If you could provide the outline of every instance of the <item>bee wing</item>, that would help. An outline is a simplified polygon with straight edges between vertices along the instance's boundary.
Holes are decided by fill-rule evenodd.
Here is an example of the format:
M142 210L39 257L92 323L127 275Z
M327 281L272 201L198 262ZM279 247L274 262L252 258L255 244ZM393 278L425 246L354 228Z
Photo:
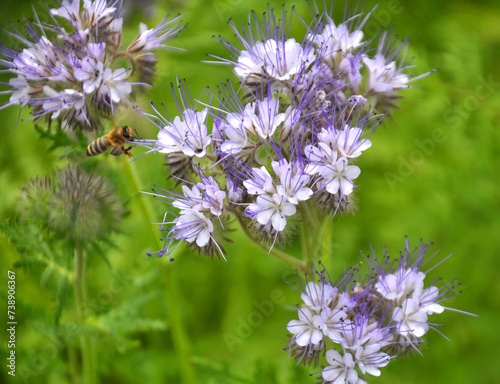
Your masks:
M123 152L121 147L113 147L113 148L110 153L114 156L118 156L122 154Z

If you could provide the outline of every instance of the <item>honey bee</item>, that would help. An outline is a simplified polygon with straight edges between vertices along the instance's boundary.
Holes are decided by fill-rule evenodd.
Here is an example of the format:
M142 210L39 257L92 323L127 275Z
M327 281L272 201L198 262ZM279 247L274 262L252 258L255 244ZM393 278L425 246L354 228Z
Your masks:
M105 135L98 138L88 145L86 152L86 156L95 156L106 152L109 148L114 147L111 151L111 155L118 156L124 153L130 157L132 154L129 150L133 147L131 146L125 149L124 145L125 141L133 141L135 137L133 130L129 126L124 126L115 128Z

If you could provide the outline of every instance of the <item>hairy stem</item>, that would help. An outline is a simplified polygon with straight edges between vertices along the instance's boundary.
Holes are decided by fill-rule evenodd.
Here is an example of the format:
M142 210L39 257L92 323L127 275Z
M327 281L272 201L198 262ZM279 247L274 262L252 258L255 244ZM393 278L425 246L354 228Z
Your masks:
M236 216L241 227L243 231L252 242L258 245L267 252L271 254L281 260L303 271L307 272L308 270L307 262L302 261L275 247L274 247L269 251L265 244L257 240L253 234L249 231L248 227L243 220L241 216L237 212L233 211L231 212Z
M172 275L171 268L167 266L163 274L170 324L170 329L172 333L172 338L178 361L180 375L184 384L190 384L195 383L193 366L190 359L189 342L180 311L178 303L177 296L182 290L176 287L175 280ZM129 161L125 161L124 166L126 175L130 183L131 188L137 193L141 190L139 178L134 167ZM141 207L141 211L143 216L148 223L156 222L152 209L146 198L145 194L139 193L138 199ZM157 247L161 249L163 245L160 240L158 232L154 231L152 225L148 225Z
M315 261L318 255L317 252L317 248L321 239L320 237L322 233L319 223L319 218L321 215L311 209L310 202L306 201L302 203L303 213L301 227L302 233L301 240L303 256L304 260L308 263Z
M330 260L332 256L333 239L332 232L333 224L333 220L330 216L326 216L323 220L320 238L318 242L318 250L317 255L325 265L329 265Z
M80 244L75 245L75 273L74 282L77 316L80 327L84 327L86 321L85 300L84 279L83 250ZM81 332L80 337L82 360L82 380L83 384L95 384L98 382L94 363L95 360L92 355L93 353L90 338L84 328Z

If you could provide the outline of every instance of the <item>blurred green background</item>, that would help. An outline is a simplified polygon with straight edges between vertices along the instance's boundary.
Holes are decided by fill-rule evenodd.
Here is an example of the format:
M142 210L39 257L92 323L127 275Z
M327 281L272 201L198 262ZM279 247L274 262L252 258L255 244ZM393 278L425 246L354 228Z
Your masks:
M498 181L500 174L500 90L500 5L498 1L415 1L383 0L365 30L370 36L378 30L378 25L396 25L396 32L411 39L409 56L415 56L417 75L439 66L439 71L417 83L422 86L406 91L399 107L372 138L373 146L359 159L359 211L353 216L334 218L335 257L329 268L332 278L360 260L359 250L369 253L372 245L380 254L384 243L395 257L402 248L405 234L415 246L420 239L433 241L441 256L455 254L432 274L461 280L463 293L446 304L451 307L479 314L478 319L449 311L434 319L452 342L431 331L423 355L390 363L372 383L500 383L500 372L498 368L500 297L498 254L500 247L500 197ZM98 333L98 369L102 383L181 383L181 367L173 344L169 312L178 310L188 339L190 360L198 383L315 383L320 376L307 376L321 369L296 367L283 350L287 343L286 323L296 315L288 309L298 303L299 294L284 282L294 278L290 267L261 251L238 232L230 234L235 241L227 246L227 262L210 260L185 251L174 263L145 255L146 250L156 250L155 236L161 235L142 215L139 196L124 173L125 156L101 160L118 173L119 198L129 202L130 214L123 224L123 235L113 236L114 245L108 248L109 265L100 256L90 257L87 274L87 290L95 311L95 326ZM126 23L125 43L137 34L139 21L154 26L173 5L189 26L169 45L188 49L184 52L161 51L155 86L137 102L146 110L149 99L172 106L170 83L177 77L186 79L195 99L208 84L212 87L232 76L229 68L201 63L207 53L228 57L227 53L212 35L233 36L226 22L230 16L238 25L245 22L249 10L264 11L267 3L254 0L216 0L212 1L137 2ZM2 363L0 382L69 383L67 344L76 343L69 337L56 338L51 324L55 303L53 286L41 285L37 270L17 270L17 377L9 377ZM12 108L0 111L1 125L0 220L15 216L19 188L37 175L48 175L60 165L57 152L48 152L49 143L38 138L30 121L17 122L19 110ZM166 187L162 157L146 156L132 164L141 177L140 190L150 190L155 183ZM0 235L0 289L2 320L6 321L7 272L19 258L15 247ZM29 1L3 0L0 25L7 27L9 22L32 15ZM154 137L157 130L133 110L119 120L137 129L142 137ZM150 198L158 222L167 207ZM305 1L294 0L297 10L305 18L309 17ZM290 35L300 40L303 32L297 19ZM74 307L67 308L60 323L72 322ZM336 5L336 20L341 20L344 4L339 0ZM166 289L174 289L176 303L167 300ZM0 346L2 361L8 356L5 341ZM289 251L300 257L299 244ZM142 324L129 319L140 318L150 319ZM8 81L9 76L2 75L0 81ZM377 4L370 0L367 7Z

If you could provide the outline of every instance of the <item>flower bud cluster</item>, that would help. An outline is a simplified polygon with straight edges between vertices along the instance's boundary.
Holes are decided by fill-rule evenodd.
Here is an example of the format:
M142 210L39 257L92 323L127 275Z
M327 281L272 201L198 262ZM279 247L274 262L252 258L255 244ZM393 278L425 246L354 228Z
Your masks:
M142 113L159 128L158 139L143 141L152 151L165 154L169 175L194 186L183 190L184 194L158 192L157 197L176 207L179 200L193 199L191 211L166 212L184 220L175 219L159 255L170 254L173 240L184 240L202 250L216 234L213 225L217 220L223 229L222 214L215 214L210 210L200 211L197 200L211 199L206 189L196 193L193 189L199 179L212 179L216 190L226 193L220 211L233 213L249 232L272 244L286 240L293 227L290 222L305 222L352 211L357 180L362 170L354 163L372 144L369 138L380 124L401 90L408 88L411 81L404 55L408 42L392 41L390 33L383 31L375 54L369 47L371 41L363 40L363 27L371 13L353 13L337 26L328 13L321 13L307 29L301 43L288 35L287 14L284 7L282 13L276 18L273 10L266 11L262 25L255 14L250 15L252 22L241 32L232 24L243 50L224 40L220 40L232 54L230 59L218 58L232 67L241 84L239 91L229 82L209 91L209 102L193 104L186 87L181 82L178 94L173 90L180 115L172 117L154 107L155 114ZM199 234L205 241L194 241L193 233Z
M298 320L291 320L286 327L291 334L290 344L286 347L301 363L317 365L321 356L326 356L326 366L321 372L324 383L345 383L356 384L367 383L364 379L367 375L377 376L381 374L380 368L386 366L393 357L401 357L413 351L418 351L424 336L432 326L439 324L429 322L429 316L442 313L446 308L441 303L460 293L454 291L458 286L455 279L448 283L438 286L436 281L425 283L426 274L421 269L424 264L424 258L431 244L420 244L417 248L412 250L406 238L404 249L401 253L399 260L391 260L386 250L381 263L375 257L365 256L371 267L371 272L362 283L356 281L359 272L356 268L349 271L334 283L327 279L326 271L316 271L317 278L301 284L301 298L303 302L298 309Z
M51 120L58 119L66 129L96 130L99 122L97 112L107 115L126 102L130 96L133 85L147 85L151 82L156 61L154 50L162 46L164 42L176 36L183 28L179 23L179 14L168 20L168 14L154 29L149 29L141 22L139 34L126 49L121 50L123 20L120 16L121 3L117 1L93 0L63 0L58 8L50 9L53 23L41 22L36 14L34 19L24 20L25 35L18 28L8 34L22 46L10 48L1 43L0 50L0 65L15 76L8 81L10 88L6 93L11 93L10 100L0 107L15 105L30 106L34 120L47 115Z
M77 243L88 243L109 237L112 232L117 230L125 211L124 207L115 197L115 191L106 180L91 173L86 172L75 166L71 166L57 172L54 178L35 178L22 188L19 205L19 210L23 220L37 223L57 237Z

